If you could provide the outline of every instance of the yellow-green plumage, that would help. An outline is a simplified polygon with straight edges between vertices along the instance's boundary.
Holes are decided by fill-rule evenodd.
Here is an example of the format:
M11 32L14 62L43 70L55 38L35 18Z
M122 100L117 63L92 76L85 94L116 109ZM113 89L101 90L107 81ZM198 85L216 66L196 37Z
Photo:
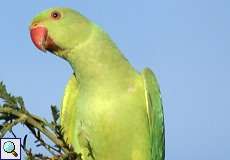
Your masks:
M90 22L78 13L68 9L57 8L42 12L43 16L54 10L60 11L63 15L59 27L58 22L45 22L46 27L51 30L50 35L59 46L65 49L53 53L67 60L70 64L74 72L68 83L66 88L61 111L61 122L67 139L74 147L76 151L82 152L84 160L164 160L164 134L163 113L159 89L155 77L149 69L145 69L141 74L136 71L123 56L120 51L107 34L99 27ZM72 35L62 33L63 38L59 38L60 32L71 32L71 29L84 31L83 36L78 32L72 32ZM67 27L70 26L69 30L63 29L65 22ZM65 44L72 39L71 45ZM56 31L59 35L55 36ZM74 37L78 37L76 41ZM68 16L71 16L71 20Z

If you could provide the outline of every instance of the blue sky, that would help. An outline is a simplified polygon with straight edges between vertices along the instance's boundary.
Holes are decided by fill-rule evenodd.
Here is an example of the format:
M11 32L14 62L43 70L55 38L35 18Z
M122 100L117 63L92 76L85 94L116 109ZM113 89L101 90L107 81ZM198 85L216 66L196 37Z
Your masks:
M70 66L64 61L50 54L41 54L31 42L28 31L28 26L33 16L42 10L56 6L67 6L77 10L101 26L107 31L136 69L140 71L146 66L152 68L157 75L161 87L164 104L166 128L166 160L230 160L229 152L230 148L230 127L229 123L230 105L229 97L230 85L230 9L230 0L176 0L154 1L147 0L139 1L123 0L109 1L104 0L98 1L88 1L72 0L60 2L52 0L48 2L31 0L24 3L20 1L7 0L1 2L0 17L0 50L0 80L4 81L12 93L23 96L30 111L49 119L49 104L55 104L59 105L63 94L63 90L66 82L72 72Z

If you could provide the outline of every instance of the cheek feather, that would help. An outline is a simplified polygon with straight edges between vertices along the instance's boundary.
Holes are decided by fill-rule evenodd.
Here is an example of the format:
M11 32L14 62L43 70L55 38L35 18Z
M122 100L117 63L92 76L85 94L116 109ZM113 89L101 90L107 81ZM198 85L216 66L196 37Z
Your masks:
M65 50L63 49L56 44L53 39L49 36L48 35L45 45L46 49L51 52L56 52L61 50Z

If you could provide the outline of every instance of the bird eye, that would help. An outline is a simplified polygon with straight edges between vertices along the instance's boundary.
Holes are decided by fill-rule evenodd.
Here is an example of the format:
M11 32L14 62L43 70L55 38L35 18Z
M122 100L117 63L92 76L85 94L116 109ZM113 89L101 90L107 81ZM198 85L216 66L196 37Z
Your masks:
M57 20L61 18L61 13L57 11L53 11L51 14L51 17L56 20Z

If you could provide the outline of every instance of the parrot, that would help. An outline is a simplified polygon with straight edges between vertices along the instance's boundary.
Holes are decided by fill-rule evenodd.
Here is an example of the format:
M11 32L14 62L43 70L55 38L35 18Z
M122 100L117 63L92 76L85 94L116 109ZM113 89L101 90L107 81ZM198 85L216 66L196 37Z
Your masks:
M149 68L145 68L142 72L138 72L129 62L109 35L104 29L90 20L74 9L61 7L55 7L39 12L32 20L29 26L29 31L33 45L43 52L48 52L67 61L73 71L64 90L64 95L61 105L60 122L63 129L66 141L71 144L75 151L82 153L82 160L164 160L165 154L165 137L164 116L160 90L155 74Z

